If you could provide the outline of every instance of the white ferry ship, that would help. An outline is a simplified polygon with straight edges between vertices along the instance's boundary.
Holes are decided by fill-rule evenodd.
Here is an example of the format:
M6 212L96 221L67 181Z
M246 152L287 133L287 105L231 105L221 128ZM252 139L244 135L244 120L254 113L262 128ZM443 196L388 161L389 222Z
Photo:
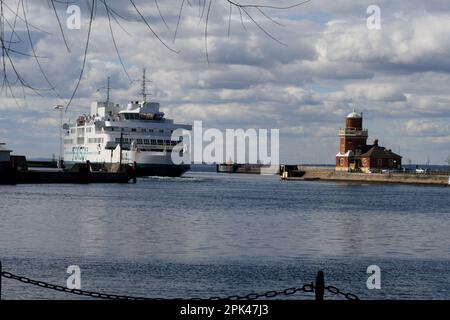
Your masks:
M136 165L137 176L167 176L178 177L191 168L189 164L178 165L173 163L171 159L172 148L180 142L171 140L171 135L174 130L179 129L193 130L190 124L176 124L173 120L164 118L164 113L160 111L160 104L156 102L147 102L145 91L145 75L144 73L143 88L143 101L131 101L124 109L120 105L109 101L109 87L106 101L101 102L97 101L92 103L90 114L79 116L75 123L70 123L63 126L65 131L64 142L64 164L67 169L75 164L90 161L91 165L98 168L120 163L125 164Z

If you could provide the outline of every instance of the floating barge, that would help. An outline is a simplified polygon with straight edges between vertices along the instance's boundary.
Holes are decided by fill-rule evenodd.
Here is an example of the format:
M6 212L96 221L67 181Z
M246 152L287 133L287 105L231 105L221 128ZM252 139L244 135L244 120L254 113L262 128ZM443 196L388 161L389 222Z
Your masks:
M283 165L281 168L281 180L306 181L328 181L345 182L399 184L433 185L448 186L450 185L450 178L449 174L436 172L430 173L415 173L411 172L407 173L401 172L379 173L344 172L334 170L334 168L315 167L311 167L292 165Z

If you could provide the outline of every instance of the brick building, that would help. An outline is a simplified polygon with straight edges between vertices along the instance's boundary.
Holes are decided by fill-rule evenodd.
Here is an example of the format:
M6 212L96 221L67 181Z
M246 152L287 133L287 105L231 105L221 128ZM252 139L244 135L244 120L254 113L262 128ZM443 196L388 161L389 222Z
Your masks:
M392 151L378 145L378 139L371 145L367 145L368 134L368 130L363 128L363 120L362 113L352 112L346 117L346 128L340 129L339 134L340 148L339 152L336 156L336 171L356 171L369 172L378 171L384 169L400 169L402 157Z

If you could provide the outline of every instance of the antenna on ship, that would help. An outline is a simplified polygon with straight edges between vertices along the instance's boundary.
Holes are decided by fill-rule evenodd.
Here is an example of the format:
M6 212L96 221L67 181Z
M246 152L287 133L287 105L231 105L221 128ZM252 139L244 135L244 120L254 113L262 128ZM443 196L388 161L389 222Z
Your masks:
M152 81L147 79L146 76L146 68L143 68L142 85L142 93L143 101L146 102L147 102L147 95L149 95L146 91L146 86L147 82L152 82Z
M108 103L110 100L110 78L108 75L107 80L107 95L106 102Z
M98 92L103 89L106 89L107 93L106 98L106 103L109 103L110 99L110 95L111 87L110 82L110 78L108 75L107 80L107 86L105 87L98 88L97 91Z

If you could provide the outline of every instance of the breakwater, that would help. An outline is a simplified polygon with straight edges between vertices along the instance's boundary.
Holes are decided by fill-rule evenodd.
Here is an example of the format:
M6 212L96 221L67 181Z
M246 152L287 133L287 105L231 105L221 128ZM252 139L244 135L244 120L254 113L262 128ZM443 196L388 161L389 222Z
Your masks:
M377 173L342 172L336 171L332 168L324 167L287 166L282 166L281 171L281 176L283 180L297 180L310 181L314 180L329 181L357 182L380 183L420 184L425 185L439 185L446 186L450 185L450 179L449 174L441 173L425 173L403 172Z

